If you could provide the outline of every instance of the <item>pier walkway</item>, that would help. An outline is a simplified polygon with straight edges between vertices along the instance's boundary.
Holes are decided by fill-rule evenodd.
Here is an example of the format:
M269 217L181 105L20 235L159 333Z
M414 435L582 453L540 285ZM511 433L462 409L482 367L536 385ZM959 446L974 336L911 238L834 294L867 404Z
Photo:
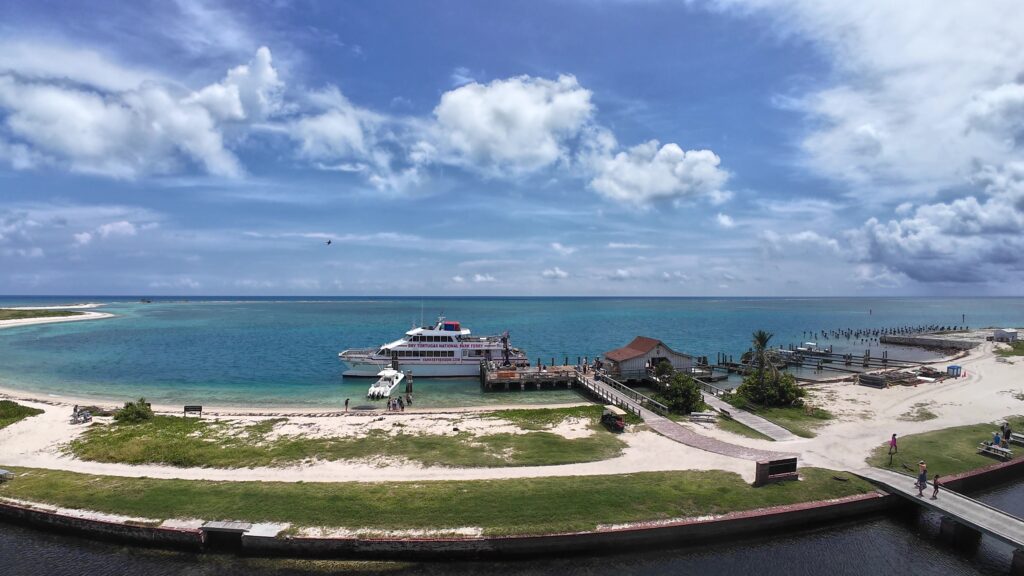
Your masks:
M725 412L734 420L776 441L788 441L796 440L800 438L788 430L763 418L732 406L712 394L703 392L704 402L720 412Z
M1024 550L1024 521L1003 511L944 488L940 488L937 500L931 500L931 484L926 488L924 497L918 497L914 483L915 479L907 475L877 468L864 468L853 472L876 484L889 493L901 496L921 506L932 510L952 519L959 524L969 527L978 532L991 536L1012 546L1018 550Z
M576 372L578 384L606 402L620 406L642 417L647 425L653 430L679 443L710 452L732 457L755 461L779 459L794 456L794 454L762 450L733 444L699 434L680 424L656 413L645 407L625 393L604 382L595 379L593 374L583 374Z

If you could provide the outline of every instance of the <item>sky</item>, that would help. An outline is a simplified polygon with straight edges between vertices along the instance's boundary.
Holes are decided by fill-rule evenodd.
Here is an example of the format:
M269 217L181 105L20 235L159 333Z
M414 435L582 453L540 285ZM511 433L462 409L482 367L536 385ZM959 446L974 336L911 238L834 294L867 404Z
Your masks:
M782 0L553 0L549 2L193 0L88 3L10 0L0 10L0 294L262 295L927 296L1021 295L1024 261L1024 5L1020 0L866 1Z

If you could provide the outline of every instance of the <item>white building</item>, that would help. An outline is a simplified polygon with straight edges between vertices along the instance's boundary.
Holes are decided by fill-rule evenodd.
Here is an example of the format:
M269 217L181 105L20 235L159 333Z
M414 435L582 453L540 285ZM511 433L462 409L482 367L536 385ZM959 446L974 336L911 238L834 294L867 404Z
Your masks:
M687 354L676 352L659 340L645 337L638 336L626 346L618 349L604 353L608 372L623 379L639 379L644 377L646 368L655 366L663 360L670 362L676 371L689 373L693 366L693 357Z
M998 342L1015 342L1018 338L1017 330L1012 328L1002 328L998 329L995 329L993 339Z

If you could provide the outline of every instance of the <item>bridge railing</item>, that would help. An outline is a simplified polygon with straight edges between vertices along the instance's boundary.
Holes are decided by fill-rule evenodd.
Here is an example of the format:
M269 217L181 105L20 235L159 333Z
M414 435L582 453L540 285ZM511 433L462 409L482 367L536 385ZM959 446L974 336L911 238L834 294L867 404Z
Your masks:
M602 372L599 372L594 374L594 378L618 391L624 396L628 398L638 405L644 408L663 416L668 416L669 410L667 406L619 382Z

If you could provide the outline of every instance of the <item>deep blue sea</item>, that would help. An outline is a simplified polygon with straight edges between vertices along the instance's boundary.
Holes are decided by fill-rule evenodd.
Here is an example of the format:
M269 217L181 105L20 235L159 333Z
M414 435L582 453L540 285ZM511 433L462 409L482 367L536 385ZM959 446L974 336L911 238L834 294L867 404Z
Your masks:
M1024 326L1024 298L974 299L880 298L818 299L732 298L285 298L241 299L224 298L156 299L146 305L135 298L77 296L71 297L0 297L0 306L45 305L90 302L106 303L100 310L117 314L113 319L0 329L0 385L50 393L118 400L141 396L164 404L338 406L348 397L362 405L369 380L343 378L338 352L346 348L376 346L399 337L414 324L433 321L442 314L481 335L510 331L513 345L525 350L532 360L576 362L578 356L592 357L625 344L638 334L659 338L678 351L714 357L719 351L738 356L749 347L750 332L761 328L774 333L773 343L787 345L811 339L811 332L843 328L878 328L926 324L982 326L1007 325ZM572 391L482 393L475 379L416 380L417 407L512 403L551 403L578 399ZM868 345L818 339L819 343L861 353ZM918 349L892 348L891 358L917 359L925 354ZM871 355L880 355L882 348L875 344Z

